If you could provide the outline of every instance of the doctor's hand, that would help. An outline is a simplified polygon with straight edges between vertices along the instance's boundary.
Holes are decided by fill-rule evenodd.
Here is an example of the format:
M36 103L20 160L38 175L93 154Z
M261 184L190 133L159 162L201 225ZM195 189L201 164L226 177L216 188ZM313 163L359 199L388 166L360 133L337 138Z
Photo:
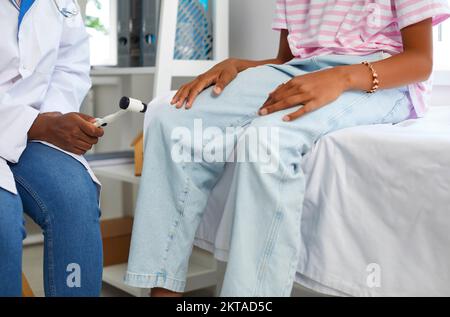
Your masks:
M93 145L98 143L99 138L103 136L104 132L102 128L96 128L93 124L95 119L87 115L79 113L70 113L63 115L60 113L43 113L38 116L28 133L29 140L38 140L47 142L56 146L64 150L81 156L91 149Z
M192 81L184 85L180 88L172 99L171 104L176 106L179 109L185 105L185 109L190 109L192 106L195 99L202 91L211 86L215 86L213 90L214 94L219 95L231 81L235 79L239 72L248 68L243 61L236 59L232 59L230 58L216 65L212 68L199 76Z

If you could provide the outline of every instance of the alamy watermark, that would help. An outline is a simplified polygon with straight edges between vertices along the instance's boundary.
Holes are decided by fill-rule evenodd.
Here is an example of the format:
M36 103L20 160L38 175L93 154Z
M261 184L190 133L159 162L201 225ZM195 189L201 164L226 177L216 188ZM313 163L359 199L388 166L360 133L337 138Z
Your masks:
M381 267L379 264L375 263L370 263L366 268L367 275L366 280L366 285L370 288L380 288L381 286Z
M258 163L262 173L274 173L278 171L280 158L279 141L280 139L278 127L260 127L250 126L246 128L238 127L228 127L224 130L217 127L210 127L204 128L202 119L195 119L193 130L186 127L178 127L173 130L171 136L173 143L171 154L172 160L176 163L223 163L236 162L241 163L245 162Z
M367 18L367 26L373 28L380 28L382 24L382 19L381 8L379 4L375 3L370 3L366 5L366 10L370 12L369 16ZM389 5L391 4L386 4Z
M66 272L70 274L68 274L66 279L66 283L67 287L72 288L80 288L81 286L81 268L79 264L75 263L69 263L71 264L67 265Z

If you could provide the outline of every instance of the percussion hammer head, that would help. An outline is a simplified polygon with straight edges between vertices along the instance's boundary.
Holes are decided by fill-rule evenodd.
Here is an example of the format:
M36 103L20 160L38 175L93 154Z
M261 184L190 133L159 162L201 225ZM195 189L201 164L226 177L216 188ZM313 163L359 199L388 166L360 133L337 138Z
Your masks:
M120 101L120 107L122 110L139 113L144 113L146 112L148 107L147 104L146 104L139 100L127 97L122 97Z

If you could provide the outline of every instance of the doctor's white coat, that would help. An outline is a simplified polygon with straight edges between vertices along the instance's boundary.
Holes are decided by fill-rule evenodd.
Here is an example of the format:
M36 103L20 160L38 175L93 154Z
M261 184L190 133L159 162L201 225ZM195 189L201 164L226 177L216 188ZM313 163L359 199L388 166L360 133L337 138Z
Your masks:
M0 2L0 27L2 38L0 42L0 187L13 193L17 193L15 183L7 162L16 163L27 146L27 133L39 113L58 111L62 113L78 112L81 104L91 85L89 74L90 70L89 53L89 39L84 26L83 20L80 14L72 18L66 18L60 13L52 0L36 0L24 17L18 31L18 11L9 1L5 0ZM82 157L68 153L84 164L95 181L95 177ZM61 8L71 4L72 0L59 0Z

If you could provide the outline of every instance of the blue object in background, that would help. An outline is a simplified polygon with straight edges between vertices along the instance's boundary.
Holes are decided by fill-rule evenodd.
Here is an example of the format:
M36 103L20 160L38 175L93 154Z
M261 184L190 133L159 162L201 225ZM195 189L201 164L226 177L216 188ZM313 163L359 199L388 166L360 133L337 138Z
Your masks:
M199 0L200 4L202 4L207 12L208 8L208 0Z
M212 20L210 6L210 0L180 0L178 9L176 37L174 58L178 60L208 60L212 59L213 47L212 24Z

